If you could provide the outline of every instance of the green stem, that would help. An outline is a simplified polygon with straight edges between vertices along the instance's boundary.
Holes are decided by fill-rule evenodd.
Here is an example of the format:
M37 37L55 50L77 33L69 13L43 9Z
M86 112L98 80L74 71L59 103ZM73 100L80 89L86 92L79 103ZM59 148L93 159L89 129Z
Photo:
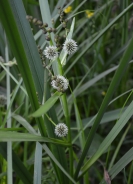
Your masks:
M61 63L59 59L58 60L58 66L59 74L62 75L63 75L63 72Z
M64 114L66 123L68 127L68 138L67 138L70 143L73 141L71 141L71 137L70 122L70 118L69 114L68 105L66 97L66 94L64 94L61 96L61 100ZM71 145L69 148L69 155L70 171L70 175L73 176L73 150ZM57 70L58 74L63 75L63 71L61 63L59 58L57 58L57 62L58 62L57 66ZM52 38L50 41L50 45L53 45ZM70 184L73 182L69 181Z
M119 143L118 144L118 145L115 150L115 151L111 160L111 162L109 166L109 170L108 168L109 171L112 167L115 161L117 154L118 156L118 151L119 151L122 144L125 138L127 133L128 133L128 131L131 126L131 125L130 123L122 136L122 138L121 138Z
M63 109L66 122L66 123L68 127L68 140L71 144L71 131L70 127L71 129L70 122L70 118L69 114L68 105L67 101L66 94L63 94L61 97L62 105ZM70 175L73 176L73 152L72 145L69 149L69 156L70 170ZM58 60L58 66L59 74L62 75L63 75L63 71L62 66L59 59ZM71 183L71 182L72 181L68 182Z
M79 139L81 147L81 149L82 151L84 147L86 140L85 142L85 137L83 128L83 124L80 116L79 109L78 108L76 99L73 92L72 91L71 87L69 86L72 96L74 103L75 112L77 125L77 128L82 131L80 135L79 134ZM88 173L85 173L84 178L84 183L88 183L89 184L88 175ZM86 158L84 161L85 164L86 160Z
M12 184L13 183L12 170L12 143L13 142L9 141L7 143L7 183L10 184L8 183ZM8 107L10 106L10 89L11 91L10 86L10 77L8 73L6 74L6 78L7 94L7 109L9 108L9 109L7 117L7 128L11 128L11 109ZM5 37L5 45L6 43L5 50L5 57L7 63L9 60L8 46L7 43L6 34ZM7 70L10 71L9 66L7 66Z
M111 144L108 149L106 160L105 168L107 168L109 159L110 154Z
M108 171L109 170L111 169L113 165L119 150L121 145L122 145L123 140L124 140L127 133L131 125L130 123L127 128L120 141L113 155L112 159L110 163ZM121 116L123 110L127 103L133 92L133 89L128 96L120 112L119 117Z
M49 121L55 126L56 126L56 125L48 115L49 114L45 114Z
M63 94L61 97L62 105L65 118L66 123L68 127L68 140L71 144L71 135L70 122L70 118L69 114L68 105L67 101L66 94ZM73 152L72 145L69 149L69 155L70 171L70 175L73 176ZM63 71L61 63L59 58L57 59L58 65L58 74L63 75ZM52 38L50 41L50 45L53 45ZM68 183L72 183L71 181Z
M24 152L23 161L25 166L27 166L27 160L28 156L27 158L28 154L27 152L28 148L28 142L24 142ZM29 106L29 99L26 95L25 97L25 117L28 117L29 111L28 104ZM26 131L25 130L25 132L26 132Z
M2 124L2 107L0 107L0 127Z
M132 175L133 171L133 160L130 167L130 170L128 180L128 184L131 184Z
M64 114L67 126L68 126L68 140L71 144L71 135L70 122L70 118L69 114L67 101L66 94L65 94L62 96L61 97L62 104L63 108ZM70 175L73 176L73 154L72 145L69 149L69 155L70 169ZM70 182L71 184L71 181Z

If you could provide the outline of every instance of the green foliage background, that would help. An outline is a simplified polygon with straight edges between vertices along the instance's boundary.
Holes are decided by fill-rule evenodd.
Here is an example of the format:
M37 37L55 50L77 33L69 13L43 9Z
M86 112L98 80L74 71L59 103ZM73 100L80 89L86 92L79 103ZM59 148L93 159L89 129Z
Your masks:
M0 107L0 182L1 184L8 183L12 184L31 183L37 184L42 183L103 183L116 183L131 184L133 181L132 174L133 166L132 162L133 158L132 137L133 130L132 126L133 104L132 90L133 84L132 73L133 39L132 35L133 27L133 19L132 14L133 8L133 4L131 0L124 1L116 0L105 1L101 0L97 1L85 1L45 0L41 0L37 1L33 0L1 0L0 5L0 54L7 64L0 62L0 95L7 95L7 107ZM64 14L68 20L67 27L70 31L68 37L72 38L77 42L78 46L77 52L71 55L66 58L66 65L62 67L59 59L52 64L52 69L54 74L62 74L66 76L70 84L70 88L65 94L55 93L51 87L47 70L43 66L37 47L38 45L43 49L50 44L55 44L54 35L52 32L50 42L46 41L46 37L38 27L33 22L29 23L26 17L27 14L32 16L57 29L57 33L65 40L64 36L66 31L61 25L59 18L58 7L60 6L65 9L71 5L72 11ZM50 122L52 121L56 124L60 122L65 122L69 129L68 137L63 139L58 139L54 133L54 125ZM89 18L86 10L92 14ZM53 18L54 24L51 23ZM40 109L40 101L42 105Z

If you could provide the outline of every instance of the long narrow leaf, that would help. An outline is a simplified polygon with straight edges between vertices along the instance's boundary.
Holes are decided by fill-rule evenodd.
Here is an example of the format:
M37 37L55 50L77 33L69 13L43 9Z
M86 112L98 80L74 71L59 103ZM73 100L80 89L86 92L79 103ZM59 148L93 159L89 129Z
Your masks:
M46 113L55 103L58 99L60 97L61 93L57 92L45 102L44 105L41 106L37 111L30 115L30 116L34 117L38 117Z
M37 134L33 127L29 124L31 123L29 123L22 117L18 115L14 114L12 114L12 117L17 121L24 127L25 127L28 132L29 130L29 133L33 134Z
M132 102L122 115L121 117L110 132L104 140L100 146L97 151L90 160L87 161L85 165L84 165L82 169L83 173L98 159L101 155L110 145L122 129L126 124L132 115L133 113L132 108L133 110L133 102Z
M68 166L66 158L65 150L60 146L51 145L50 148L52 152L53 152L55 157L62 166L66 171L68 170ZM40 5L40 9L42 17L42 19L44 23L47 22L52 28L51 23L51 19L50 8L48 2L48 0L39 0ZM67 184L69 182L67 177L66 176L62 171L62 169L58 168L58 167L52 160L52 164L54 168L56 175L58 179L58 183L63 184L61 183ZM48 134L49 137L55 138L54 127L48 119L44 116L44 121L45 121ZM48 114L49 116L55 124L58 124L58 118L57 118L54 106L49 110ZM45 101L48 100L51 96L49 86L46 82L45 84L44 93L44 97ZM58 71L58 64L57 62L53 62L52 66L55 75L59 74ZM52 36L52 40L53 44L54 44L53 34ZM45 71L45 77L47 77L47 73Z
M73 179L66 171L57 160L55 157L46 145L43 145L43 148L50 157L57 165L68 178L75 184L77 183L73 180Z
M121 158L111 169L109 172L110 178L113 179L114 179L117 174L123 170L121 169L124 169L133 159L133 148L132 148L122 157ZM106 182L107 181L103 180L99 183L102 184L106 184Z
M47 142L55 144L59 144L65 146L70 146L70 144L60 140L47 138L46 137L42 137L38 135L35 135L27 133L22 133L12 132L8 131L8 133L5 131L0 131L0 140L1 142L14 141L34 141L43 142Z
M128 63L131 58L133 54L132 50L133 46L133 38L132 38L122 58L120 63L119 67L116 72L109 87L106 95L102 103L97 116L95 120L94 124L87 138L86 144L82 154L75 173L75 178L79 177L78 176L79 171L81 167L85 157L88 151L95 134L96 131L98 127L104 113L114 92L116 89L126 69L127 69Z
M23 182L25 184L29 184L33 183L32 173L31 175L30 173L23 164L19 158L14 152L13 150L12 154L13 162L13 168L15 172L18 176ZM6 160L7 158L7 143L0 143L0 153Z
M36 90L38 93L38 95L41 102L43 96L44 80L43 68L41 62L33 37L29 24L26 19L26 14L21 0L20 1L12 0L3 0L1 1L0 10L0 18L7 35L9 42L12 46L11 48L17 61L19 69L23 78L33 109L35 110L39 108L38 99L37 100ZM41 134L45 136L46 132L44 124L42 118L40 117L37 121Z
M34 182L32 183L37 184L41 184L42 172L42 146L38 141L36 144L35 158L34 163Z
M133 3L132 3L125 9L124 10L124 11L119 14L114 20L111 21L113 22L111 22L97 35L90 44L87 45L84 49L77 57L67 69L65 72L65 74L75 65L77 61L79 61L81 57L85 54L85 51L86 53L88 49L92 47L91 46L95 44L98 39L106 32L108 31L110 27L114 24L128 11L133 7Z

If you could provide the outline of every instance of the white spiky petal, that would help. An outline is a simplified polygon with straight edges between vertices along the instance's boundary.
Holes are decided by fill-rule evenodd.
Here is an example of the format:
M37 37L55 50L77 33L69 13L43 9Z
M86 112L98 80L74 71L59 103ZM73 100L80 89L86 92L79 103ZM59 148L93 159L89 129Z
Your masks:
M57 47L55 46L48 46L50 47L46 47L45 51L44 49L44 54L48 59L53 60L57 58L58 56Z
M77 46L76 42L72 39L66 39L65 43L63 45L63 49L67 54L71 54L75 52L77 50Z
M60 123L56 125L55 128L55 132L56 136L61 137L65 137L68 133L68 128L64 123Z
M69 83L67 79L63 76L59 75L58 74L54 80L52 80L51 84L53 88L59 90L57 91L62 91L63 92L67 90L68 88Z

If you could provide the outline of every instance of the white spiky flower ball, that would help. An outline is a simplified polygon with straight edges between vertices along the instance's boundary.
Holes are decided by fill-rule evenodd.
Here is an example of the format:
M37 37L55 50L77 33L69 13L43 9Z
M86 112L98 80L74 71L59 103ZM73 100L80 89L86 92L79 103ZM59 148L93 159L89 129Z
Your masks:
M69 83L67 79L63 76L59 75L55 76L54 77L53 75L51 84L53 88L60 92L65 92L68 88Z
M57 47L55 46L48 46L50 47L46 47L46 48L43 53L44 53L44 54L48 59L53 60L57 58L58 56Z
M65 43L63 45L63 49L66 53L70 55L71 54L75 52L76 52L77 48L77 43L72 39L66 39Z
M65 137L68 133L68 128L64 123L60 123L56 125L55 128L55 132L56 136L61 137Z

